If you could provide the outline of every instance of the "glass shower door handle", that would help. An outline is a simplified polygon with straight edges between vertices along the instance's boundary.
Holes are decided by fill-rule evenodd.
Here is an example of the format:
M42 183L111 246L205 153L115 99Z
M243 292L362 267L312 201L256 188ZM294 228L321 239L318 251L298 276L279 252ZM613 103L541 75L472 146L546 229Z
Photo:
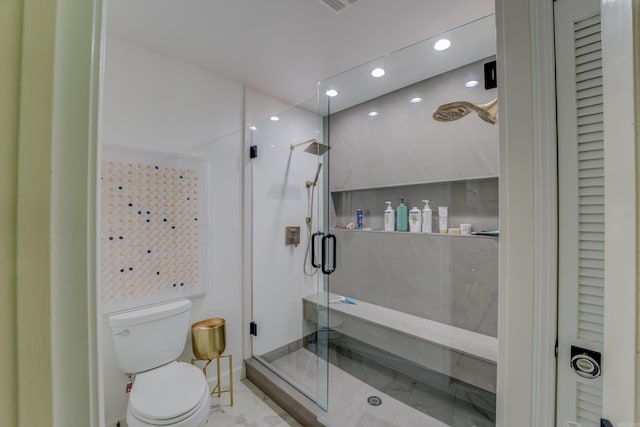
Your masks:
M321 268L322 264L322 262L320 263L316 263L316 239L317 237L321 237L325 235L325 233L321 232L317 232L312 234L311 239L311 263L312 267L317 268Z
M336 247L337 247L335 235L329 233L325 235L322 239L321 251L322 253L321 260L322 272L327 275L333 273L336 269ZM326 260L327 252L327 243L330 239L332 241L331 262L331 266L327 267L327 258Z

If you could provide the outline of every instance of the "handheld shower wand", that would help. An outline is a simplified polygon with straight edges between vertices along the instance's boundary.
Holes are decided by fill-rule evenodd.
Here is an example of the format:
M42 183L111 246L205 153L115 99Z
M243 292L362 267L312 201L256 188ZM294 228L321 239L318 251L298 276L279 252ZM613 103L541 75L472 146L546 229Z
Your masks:
M318 166L315 176L314 180L312 181L306 181L306 186L307 188L311 187L315 187L317 184L317 183L319 176L320 171L322 167L322 163L319 163Z
M314 276L317 272L317 268L314 267L309 273L307 270L307 262L310 252L310 248L312 236L313 207L313 205L315 188L317 184L322 166L322 163L319 163L317 169L315 176L313 181L306 181L306 187L308 191L309 196L308 211L308 215L305 219L306 226L307 230L307 243L303 265L303 271L306 276ZM312 264L315 264L315 260L313 260Z

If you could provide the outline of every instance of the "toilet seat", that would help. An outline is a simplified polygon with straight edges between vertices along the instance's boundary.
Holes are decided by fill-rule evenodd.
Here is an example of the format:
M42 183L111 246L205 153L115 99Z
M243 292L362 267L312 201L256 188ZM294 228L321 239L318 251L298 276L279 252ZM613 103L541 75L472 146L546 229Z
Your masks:
M150 425L177 425L204 410L208 416L210 398L208 385L206 379L198 368L190 364L179 362L172 362L159 368L138 374L133 388L129 398L129 414L142 423Z

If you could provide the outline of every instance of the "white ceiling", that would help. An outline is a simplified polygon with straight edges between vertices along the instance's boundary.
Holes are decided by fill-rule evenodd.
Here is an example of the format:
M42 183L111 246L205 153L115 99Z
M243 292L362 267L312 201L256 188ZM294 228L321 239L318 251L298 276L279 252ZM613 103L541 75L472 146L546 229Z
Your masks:
M490 15L379 58L322 81L319 92L322 96L321 106L318 110L316 99L301 104L311 111L321 111L325 114L329 113L329 103L325 91L332 88L340 94L330 100L330 112L334 113L363 102L443 73L480 60L486 59L496 54L495 23L495 15ZM452 43L451 47L440 53L432 47L439 38L446 38ZM371 77L371 71L377 67L383 68L386 73L382 78ZM484 75L467 75L465 82L460 82L461 87L466 81L473 79L479 82L483 81Z
M394 51L493 13L494 0L357 0L355 5L338 14L321 4L319 0L108 0L107 32L156 52L181 60L235 81L246 84L293 104L315 95L318 82Z

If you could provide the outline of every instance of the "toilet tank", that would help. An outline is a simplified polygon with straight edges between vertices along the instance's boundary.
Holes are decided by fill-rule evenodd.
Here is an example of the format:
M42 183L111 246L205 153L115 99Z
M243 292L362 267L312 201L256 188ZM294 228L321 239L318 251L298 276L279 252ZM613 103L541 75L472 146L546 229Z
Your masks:
M123 372L134 373L146 371L176 360L182 353L184 349L189 330L189 311L192 303L187 299L181 299L173 302L122 312L109 316L108 321L111 330L118 366Z

